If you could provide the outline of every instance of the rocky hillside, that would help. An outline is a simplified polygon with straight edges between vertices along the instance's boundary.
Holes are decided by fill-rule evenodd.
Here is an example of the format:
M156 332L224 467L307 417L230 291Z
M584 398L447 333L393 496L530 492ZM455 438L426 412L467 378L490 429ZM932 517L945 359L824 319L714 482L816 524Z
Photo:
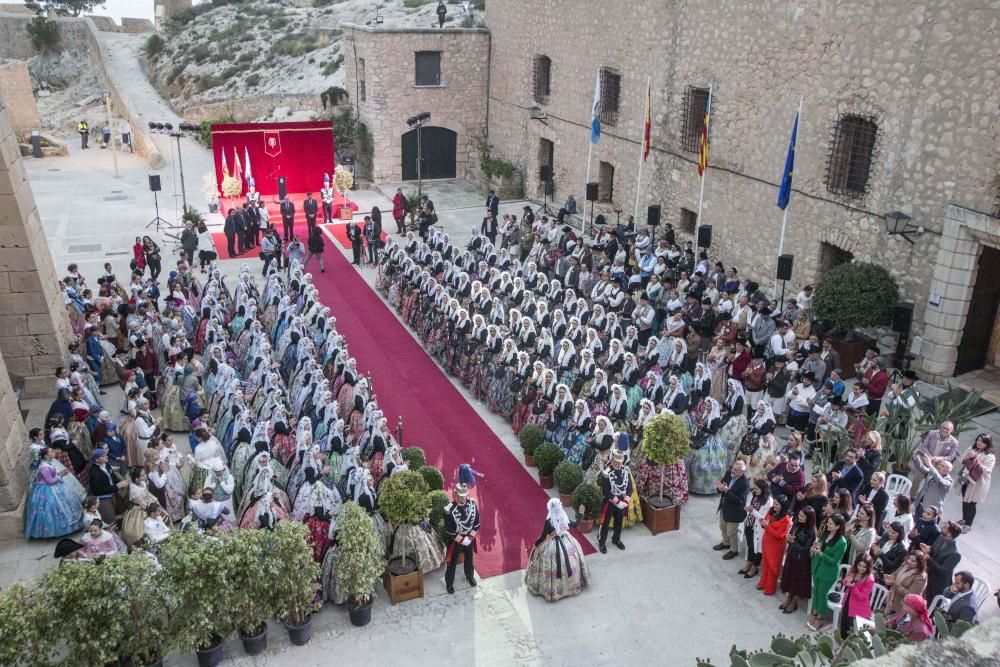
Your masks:
M212 0L171 19L163 37L152 36L146 47L150 76L154 84L175 109L195 104L267 94L317 94L331 87L344 87L341 22L368 24L380 13L386 27L437 26L437 0L251 0ZM463 25L468 21L463 3L456 0L446 0L449 15L446 25ZM484 0L475 0L473 14L477 25L482 24Z

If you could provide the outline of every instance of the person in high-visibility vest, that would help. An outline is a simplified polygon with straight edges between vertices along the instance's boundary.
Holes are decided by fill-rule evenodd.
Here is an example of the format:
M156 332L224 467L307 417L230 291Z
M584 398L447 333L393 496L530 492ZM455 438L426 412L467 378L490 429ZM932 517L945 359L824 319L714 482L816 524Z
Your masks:
M78 132L81 137L81 145L82 149L88 149L89 130L89 126L85 120L81 120L78 124Z

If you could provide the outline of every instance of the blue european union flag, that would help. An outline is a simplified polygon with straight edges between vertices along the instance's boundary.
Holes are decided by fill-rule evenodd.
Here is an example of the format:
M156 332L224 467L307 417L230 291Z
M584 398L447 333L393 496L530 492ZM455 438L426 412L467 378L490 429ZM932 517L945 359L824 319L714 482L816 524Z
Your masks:
M793 175L796 141L799 118L799 114L797 111L795 118L787 152L786 161L777 200L777 205L779 209L786 209L790 201Z

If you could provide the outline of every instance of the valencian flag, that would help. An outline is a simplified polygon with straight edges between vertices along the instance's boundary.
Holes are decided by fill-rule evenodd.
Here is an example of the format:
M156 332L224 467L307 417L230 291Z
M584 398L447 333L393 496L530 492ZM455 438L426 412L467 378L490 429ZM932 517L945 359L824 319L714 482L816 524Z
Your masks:
M796 141L797 139L797 131L799 120L799 113L797 112L795 118L788 147L785 165L777 200L777 205L779 209L786 209L790 201L793 175Z
M244 150L245 176L248 187L254 187L255 181L252 175L249 153L246 146Z
M602 99L601 98L601 81L600 72L598 72L595 85L595 91L592 115L591 132L591 143L595 144L599 142L601 134L601 123L600 119Z
M642 160L646 160L650 151L651 139L651 97L650 84L648 81L647 85L647 89L645 113L643 139L642 156Z
M224 151L222 151L222 168L223 178L229 178L230 174L229 169Z
M700 178L703 177L705 171L708 165L708 134L711 98L709 96L709 101L707 104L700 140L699 151L698 174Z
M243 177L242 168L238 154L238 150L234 147L234 168L233 175L236 180L240 182L242 188L242 181Z

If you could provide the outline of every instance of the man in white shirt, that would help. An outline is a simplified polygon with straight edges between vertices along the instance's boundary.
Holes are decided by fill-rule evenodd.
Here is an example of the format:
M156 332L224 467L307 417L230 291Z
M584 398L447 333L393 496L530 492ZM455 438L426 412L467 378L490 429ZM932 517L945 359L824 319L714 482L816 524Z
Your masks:
M796 295L795 300L797 305L800 310L805 310L811 314L811 298L813 291L812 285L807 285Z
M770 338L768 353L771 358L786 358L789 352L786 335L790 331L787 322L782 321L780 326Z
M791 399L788 406L788 426L803 433L808 425L809 413L811 408L809 401L815 398L816 390L814 386L815 378L813 373L808 371L802 374L800 383L795 386L791 393Z

